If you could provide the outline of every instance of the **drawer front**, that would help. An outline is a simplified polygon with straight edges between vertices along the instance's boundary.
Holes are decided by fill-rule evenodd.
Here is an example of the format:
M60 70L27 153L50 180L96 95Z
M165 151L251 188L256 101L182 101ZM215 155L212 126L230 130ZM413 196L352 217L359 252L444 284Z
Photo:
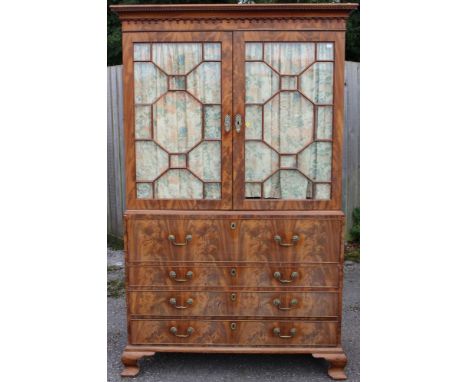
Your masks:
M216 219L128 219L128 252L130 262L194 262L223 261L246 262L282 262L297 263L340 262L342 219L246 219L242 220ZM235 228L231 228L231 223L235 223Z
M220 345L255 346L337 346L338 323L327 321L231 321L223 320L219 321L203 320L130 320L130 343L134 345Z
M136 219L128 219L128 252L130 261L139 261L143 262L154 261L192 261L196 260L205 261L229 260L233 255L233 239L228 220L219 220L157 219L148 220Z
M239 225L238 240L238 252L246 257L251 261L298 262L302 263L313 262L340 262L341 244L342 220L312 219L298 219L292 220L280 219L258 220L242 220Z
M128 305L129 313L135 315L170 316L210 316L214 317L229 316L260 317L335 317L339 316L338 307L338 293L334 292L237 292L230 291L220 292L189 291L128 291Z
M262 287L277 287L281 288L298 287L328 287L337 288L339 284L339 267L335 264L323 264L307 265L297 264L293 265L275 264L249 265L238 265L220 266L216 264L206 264L202 266L194 265L187 265L181 266L176 263L157 266L151 265L128 265L129 287L136 287L152 286L159 287L249 287L253 288Z

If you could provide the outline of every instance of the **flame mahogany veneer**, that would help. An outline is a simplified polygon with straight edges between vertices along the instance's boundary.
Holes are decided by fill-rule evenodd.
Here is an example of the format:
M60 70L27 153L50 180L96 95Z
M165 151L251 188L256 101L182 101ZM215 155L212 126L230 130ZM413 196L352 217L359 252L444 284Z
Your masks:
M124 76L124 115L126 158L126 188L125 239L128 343L121 357L125 368L121 376L135 376L139 373L138 359L160 352L267 353L307 354L330 361L329 376L335 379L346 379L344 372L346 357L341 346L343 255L343 233L344 217L341 211L341 165L342 151L344 66L344 38L348 14L356 4L282 4L278 5L120 5L110 7L118 13L122 23ZM246 41L291 41L334 42L333 119L331 193L330 200L280 200L246 199L244 193L244 131L222 130L221 200L137 199L136 192L133 74L133 43L138 42L220 42L222 46L222 115L244 115L244 74L242 53Z

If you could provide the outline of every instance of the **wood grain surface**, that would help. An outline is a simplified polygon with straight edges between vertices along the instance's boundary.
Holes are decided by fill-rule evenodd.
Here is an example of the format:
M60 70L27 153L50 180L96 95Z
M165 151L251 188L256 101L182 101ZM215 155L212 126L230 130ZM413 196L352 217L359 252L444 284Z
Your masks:
M264 264L239 264L207 263L202 266L196 264L162 263L153 265L143 264L131 264L127 266L129 277L128 288L154 288L158 289L171 288L185 288L189 287L209 289L216 288L245 288L254 289L265 288L283 290L287 289L334 288L339 288L339 266L335 264L306 264L298 263L294 264L276 263ZM277 271L280 275L279 280L274 276ZM297 277L290 277L296 271ZM171 272L175 273L175 277L171 277Z
M305 345L314 346L318 345L327 346L335 346L338 322L332 321L285 321L275 320L271 321L237 320L211 320L193 319L179 320L175 319L167 320L160 320L131 320L131 334L130 343L134 345L145 344L188 345L192 344L201 345L227 345L231 344L253 346L259 345L288 346L301 346ZM273 333L274 328L279 328L281 335L290 335L291 329L296 329L296 334L291 338L280 338ZM189 327L193 328L193 333L187 337L179 338L170 332L170 327L175 327L178 334L186 335ZM235 323L235 329L230 325Z
M165 316L202 316L219 317L226 316L249 317L316 317L337 318L339 314L338 309L338 292L283 292L235 291L211 292L187 290L189 291L128 291L128 302L129 314L134 315ZM171 305L171 301L176 303Z
M297 262L301 263L320 262L331 262L338 263L340 258L342 227L342 219L331 220L313 219L269 219L265 215L265 219L247 220L238 220L234 222L228 219L212 220L204 219L190 220L160 219L142 220L128 219L129 257L129 262L180 261L191 261L204 262L208 261L267 262ZM296 235L300 238L293 247L283 247L274 239L278 234L285 244L291 243L292 237ZM177 246L168 239L170 235L174 236L177 243L184 243L188 234L192 239L183 246ZM230 224L235 223L235 228Z

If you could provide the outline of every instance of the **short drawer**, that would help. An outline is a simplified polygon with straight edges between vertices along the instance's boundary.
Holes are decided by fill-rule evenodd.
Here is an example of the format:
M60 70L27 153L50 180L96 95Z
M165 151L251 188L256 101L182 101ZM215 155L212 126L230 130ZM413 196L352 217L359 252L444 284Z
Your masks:
M276 320L272 321L238 320L179 320L130 320L130 343L134 345L227 345L234 344L238 346L337 346L339 324L334 321L286 321Z
M297 262L303 263L312 262L339 262L341 253L342 227L342 221L337 219L256 219L254 220L242 220L239 225L238 240L238 252L249 258L250 261Z
M175 263L155 266L146 264L140 265L129 264L128 269L129 287L143 287L147 286L164 287L247 287L255 288L268 287L279 287L285 289L291 287L324 287L337 288L339 284L339 267L335 264L276 264L272 263L251 265L219 265L215 263L209 263L202 266L192 264L182 265Z
M212 317L231 316L256 317L338 317L339 296L338 292L261 292L243 291L239 292L227 291L222 292L188 291L128 291L128 307L130 315L155 316L208 316Z

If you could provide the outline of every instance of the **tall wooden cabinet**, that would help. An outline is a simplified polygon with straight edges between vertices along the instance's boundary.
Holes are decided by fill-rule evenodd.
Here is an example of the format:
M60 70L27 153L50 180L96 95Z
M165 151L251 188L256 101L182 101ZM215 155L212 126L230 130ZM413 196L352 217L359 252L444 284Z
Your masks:
M306 353L330 361L329 376L344 380L345 355L341 347L341 312L343 264L343 214L341 210L341 172L345 35L346 17L355 4L295 4L291 5L125 5L112 7L122 21L124 74L124 113L126 156L126 192L125 235L128 344L123 353L124 377L137 375L139 358L161 352L284 353Z

